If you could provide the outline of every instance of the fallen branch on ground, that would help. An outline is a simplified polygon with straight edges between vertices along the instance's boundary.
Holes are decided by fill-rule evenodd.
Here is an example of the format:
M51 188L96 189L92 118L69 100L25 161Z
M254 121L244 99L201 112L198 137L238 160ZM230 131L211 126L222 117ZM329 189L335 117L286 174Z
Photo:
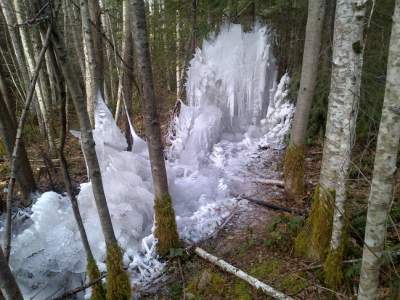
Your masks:
M272 297L276 299L289 300L294 299L276 290L272 287L251 276L243 271L233 266L221 259L217 257L210 254L204 250L198 247L194 250L197 255L206 260L218 266L225 271L229 273L234 275L250 284L252 286L263 291L267 295Z
M69 291L58 297L54 298L51 299L54 300L58 300L67 299L72 296L89 288L95 284L99 282L104 278L106 277L107 273L104 273L97 279L82 286Z
M305 215L306 213L305 211L297 209L284 207L267 202L263 200L254 199L246 196L244 195L239 195L238 198L239 198L250 201L251 202L273 210L283 211L287 212L301 215Z

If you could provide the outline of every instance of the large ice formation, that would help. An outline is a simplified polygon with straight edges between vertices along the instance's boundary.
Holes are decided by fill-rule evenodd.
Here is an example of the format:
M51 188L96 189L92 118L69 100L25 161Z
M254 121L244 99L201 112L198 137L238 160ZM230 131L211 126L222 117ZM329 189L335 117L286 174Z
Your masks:
M188 106L182 103L180 113L172 123L170 138L171 145L167 151L167 170L181 239L197 241L211 234L227 216L236 201L230 191L231 177L244 167L261 145L278 148L282 147L283 138L289 128L293 107L287 100L287 87L289 79L286 74L277 86L275 60L272 54L269 31L266 27L257 26L250 32L244 32L240 25L226 25L220 32L217 37L204 42L202 50L197 50L190 64L187 75L187 92ZM125 251L124 262L129 268L134 282L139 284L151 280L161 272L164 264L158 260L154 251L155 241L152 235L153 219L153 192L147 144L133 132L134 144L132 153L126 151L126 142L103 101L99 100L96 108L94 137L106 195L118 241ZM29 212L30 216L20 226L14 237L11 265L26 296L35 299L45 299L83 283L86 259L67 196L48 192L41 195ZM104 270L105 245L94 202L91 182L81 184L78 200L85 227L95 256Z

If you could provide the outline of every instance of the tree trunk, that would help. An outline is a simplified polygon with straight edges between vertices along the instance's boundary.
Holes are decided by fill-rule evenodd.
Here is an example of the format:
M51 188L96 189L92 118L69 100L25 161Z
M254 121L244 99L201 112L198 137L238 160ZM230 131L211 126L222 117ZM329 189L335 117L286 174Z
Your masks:
M391 203L393 198L394 184L394 178L398 153L400 134L400 22L400 1L396 0L395 8L393 19L392 30L388 62L385 97L383 106L376 151L373 176L368 203L368 208L360 282L358 300L372 300L378 298L377 291L379 280L379 271L384 248L386 232L386 224Z
M22 294L14 277L7 262L3 253L3 251L0 246L0 289L4 296L6 300L23 300Z
M118 87L119 93L118 97L119 97L118 101L122 107L126 108L126 112L123 108L124 113L122 113L124 122L125 137L126 137L128 145L128 150L131 151L133 142L128 118L125 113L127 113L131 119L133 114L132 108L133 110L133 83L134 79L133 70L134 61L133 54L132 19L130 9L129 0L123 0L123 23L122 46L122 57L123 61L121 70L120 87ZM117 121L117 115L116 118Z
M153 82L153 78L146 25L145 8L143 0L133 0L133 9L134 17L133 28L136 57L143 97L142 104L146 137L148 145L155 195L155 236L158 241L157 246L158 254L163 255L168 254L170 249L180 247L179 238L177 230L174 211L172 205L172 201L169 194L167 177L163 152L160 126L157 112L156 101Z
M295 114L291 132L291 139L290 144L285 156L284 165L285 190L290 199L300 199L304 191L304 153L308 123L312 102L314 96L317 78L317 74L320 55L321 41L321 34L323 26L326 2L325 0L309 0L308 9L308 18L307 22L304 49L300 86L298 94Z
M337 17L335 21L334 46L331 88L331 101L332 109L328 109L328 119L326 141L328 148L326 155L337 155L337 159L330 160L336 169L336 178L335 200L333 209L332 232L329 250L324 267L326 284L334 288L339 286L343 278L342 271L342 263L346 238L345 233L347 189L347 183L350 165L351 155L356 133L356 125L360 94L364 47L364 28L367 0L341 3L340 0L337 5ZM336 154L329 151L340 140L339 149L335 149ZM330 141L328 136L329 132L333 133ZM329 112L336 109L338 113ZM332 130L329 131L330 123Z
M107 279L107 299L130 299L131 290L129 278L122 266L122 254L115 236L103 186L100 169L95 149L95 144L91 128L88 112L85 105L85 98L68 58L62 39L54 32L52 37L52 41L59 64L74 104L81 130L81 140L82 148L88 169L89 176L92 186L93 193L102 229L105 239L107 251L107 268L108 272Z
M311 212L304 228L296 240L296 251L312 258L325 259L332 237L331 249L326 264L326 280L329 285L336 285L340 279L341 273L338 269L341 265L340 261L343 248L342 237L346 183L353 139L355 134L355 125L360 88L363 46L363 25L365 10L365 1L358 1L338 0L336 6L336 10L334 34L331 85L329 100L326 130L319 186L315 191ZM336 228L332 236L332 227Z
M17 128L15 113L9 111L4 100L11 95L10 91L7 89L1 90L0 105L0 136L5 145L9 159L11 160L16 134L16 126ZM16 166L16 178L24 196L25 202L22 204L27 205L31 204L29 195L36 190L36 186L32 169L30 165L25 147L22 142L17 155ZM0 80L5 81L5 75L2 64L0 64ZM9 87L5 84L5 88Z
M60 162L65 188L70 201L81 238L87 261L87 275L90 282L97 280L101 275L92 252L86 232L80 212L78 202L73 187L69 173L67 161L64 154L64 149L66 141L67 123L67 119L66 92L61 92L60 115L60 121L61 125L60 130L60 141L59 154ZM95 299L100 300L105 299L105 292L101 281L92 286L92 292L91 299ZM60 92L64 90L61 78L59 78L58 80ZM59 75L62 72L58 71Z
M96 58L95 45L93 37L94 37L93 31L97 29L92 27L91 19L90 17L88 0L80 0L80 10L82 21L83 44L84 46L85 68L85 80L87 111L88 111L90 123L92 128L94 128L95 124L94 116L96 103L97 93L100 92L100 85L98 75L96 68Z

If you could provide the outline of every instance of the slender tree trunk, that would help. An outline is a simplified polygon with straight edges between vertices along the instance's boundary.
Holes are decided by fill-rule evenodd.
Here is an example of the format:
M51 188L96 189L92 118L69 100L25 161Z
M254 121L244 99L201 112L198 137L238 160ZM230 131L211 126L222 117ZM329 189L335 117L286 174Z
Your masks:
M66 13L71 23L70 28L72 39L73 45L77 54L77 58L81 72L83 78L85 78L85 63L84 56L79 54L84 53L83 41L82 36L82 32L81 27L82 29L81 21L74 7L68 3L66 3Z
M92 27L90 15L88 0L80 0L80 10L82 21L83 43L84 47L85 67L85 81L87 104L87 109L89 116L90 123L92 128L94 128L95 124L94 116L96 103L97 93L100 92L100 84L98 76L97 78L98 73L96 69L96 57L94 37L93 31L96 29Z
M3 251L0 246L0 291L4 296L6 300L23 300L22 294L14 277L7 262L3 253Z
M129 277L123 269L122 260L122 253L115 236L103 186L100 169L95 149L95 145L88 113L85 103L85 98L69 61L62 38L61 39L55 31L52 36L52 44L56 52L59 64L73 101L78 118L81 130L81 139L83 152L86 160L89 176L92 186L93 193L102 229L105 239L107 251L107 268L108 272L107 279L107 299L130 299L131 291Z
M167 177L163 152L160 126L157 113L156 100L154 90L152 69L149 48L146 24L145 7L143 0L132 0L134 17L133 28L137 65L140 78L143 97L142 104L142 109L144 117L145 130L148 144L155 195L155 237L158 239L157 248L159 255L166 255L171 248L176 248L180 246L177 230L174 211L172 205L172 201L169 194Z
M340 109L341 112L332 118L331 123L328 116L328 126L330 122L333 128L332 132L335 139L335 144L340 139L338 158L336 162L337 177L335 199L333 211L332 232L330 243L330 247L324 267L326 284L332 287L338 287L343 279L342 270L342 263L344 252L346 233L346 214L347 186L351 157L352 148L355 141L357 116L359 103L364 49L364 27L366 11L366 4L368 0L354 1L350 4L338 2L337 13L343 18L336 18L335 24L334 47L331 87L332 101L333 109ZM329 141L331 147L336 145ZM340 121L340 125L336 126L338 121Z
M304 191L304 153L308 123L312 102L315 92L321 44L321 34L323 26L326 2L325 0L309 0L308 9L308 18L307 22L304 49L300 86L298 94L295 114L291 132L291 140L285 156L284 167L285 189L288 196L293 199L300 199Z
M92 31L93 44L94 48L95 62L95 75L97 82L99 91L104 98L104 65L103 46L103 42L102 33L103 35L102 26L102 17L101 10L99 2L100 0L89 0L88 3L89 13L92 25L93 30Z
M385 97L383 106L376 151L373 176L368 203L368 209L361 272L358 300L372 300L378 298L377 290L379 282L379 271L384 248L386 232L386 224L391 203L393 198L394 182L399 145L400 133L400 21L400 1L396 0L389 53L387 73Z
M122 54L122 58L124 62L121 64L122 66L119 91L120 91L119 96L118 102L120 103L119 107L124 107L123 111L124 111L123 115L125 135L127 140L128 146L128 150L131 151L133 142L128 119L126 112L127 112L130 118L132 118L133 112L132 113L133 103L132 99L133 97L133 82L134 80L133 69L134 62L133 53L132 20L129 0L123 0L123 27ZM116 115L116 121L118 116ZM125 107L127 111L125 112Z
M176 95L177 99L181 99L181 72L182 74L181 65L181 38L180 17L180 13L178 9L176 9Z
M365 1L358 1L338 0L336 6L335 27L334 32L331 86L329 98L327 122L319 186L315 191L311 212L305 226L295 242L297 251L313 258L322 259L328 256L325 266L326 283L334 287L341 279L341 262L343 251L343 236L345 193L348 170L350 159L352 143L355 133L355 125L360 89L363 47L363 27L365 11ZM328 249L331 242L330 251Z
M65 92L61 92L60 115L60 121L61 125L60 130L60 142L59 153L60 163L62 171L64 183L73 211L74 215L80 234L87 260L87 272L90 283L97 280L101 275L92 252L80 212L78 203L69 173L67 161L64 154L64 149L66 141L67 123L67 115L66 94ZM92 286L92 294L91 299L101 300L105 298L105 292L101 281ZM66 91L65 90L60 77L58 81L60 91ZM62 72L58 71L59 75Z

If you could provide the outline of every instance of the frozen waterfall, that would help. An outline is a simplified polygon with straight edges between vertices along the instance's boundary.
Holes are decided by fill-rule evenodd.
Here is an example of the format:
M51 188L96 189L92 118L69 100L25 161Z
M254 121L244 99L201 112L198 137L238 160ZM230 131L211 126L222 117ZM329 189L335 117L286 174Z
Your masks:
M170 189L176 211L178 228L182 239L197 241L210 235L229 214L237 200L231 195L231 178L238 170L243 169L261 145L278 148L282 147L284 136L289 128L294 106L288 103L287 90L289 79L286 75L276 84L276 64L270 43L270 35L266 27L258 26L251 32L244 32L240 25L225 25L217 36L203 42L203 48L197 50L187 72L187 105L182 103L180 113L172 123L169 137L171 145L166 151ZM134 134L133 152L126 152L126 141L103 101L99 99L96 111L96 127L94 134L106 195L118 241L125 251L124 260L135 284L148 282L160 274L164 265L158 260L154 251L155 241L152 234L153 220L153 190L146 142ZM82 284L86 262L84 253L69 201L65 195L48 192L41 195L31 209L25 210L13 239L12 268L25 295L34 299L46 299ZM105 246L94 202L91 182L81 184L78 202L92 248L100 267L104 270Z

